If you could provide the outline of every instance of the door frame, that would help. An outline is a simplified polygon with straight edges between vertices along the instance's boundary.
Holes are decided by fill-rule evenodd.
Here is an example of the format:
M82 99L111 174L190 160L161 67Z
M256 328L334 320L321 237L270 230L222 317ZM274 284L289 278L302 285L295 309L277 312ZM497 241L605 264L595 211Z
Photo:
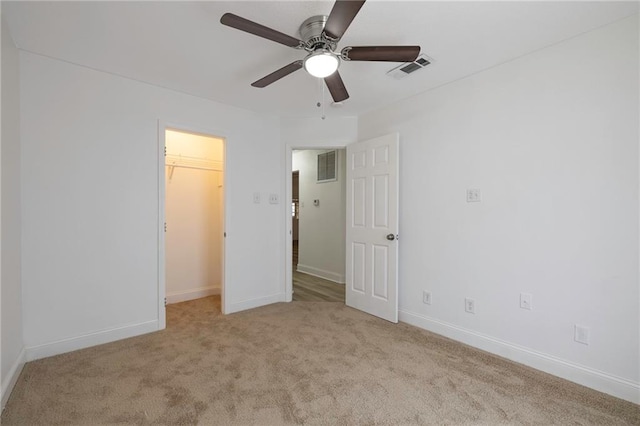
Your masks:
M157 288L158 304L158 329L166 329L166 310L165 306L166 292L166 246L164 225L166 220L166 183L165 160L166 130L174 130L180 132L201 135L222 140L223 146L223 194L222 225L223 236L221 253L222 257L221 292L221 310L223 314L228 310L225 303L226 263L226 219L228 214L227 191L228 184L227 177L227 144L228 138L220 135L226 133L202 127L158 120L158 229L158 284Z
M285 199L288 207L285 211L285 262L285 302L291 302L293 293L293 281L292 260L293 252L291 210L290 205L292 198L292 156L293 150L319 150L346 149L347 143L336 143L338 144L322 145L321 144L299 145L287 144L285 148L285 184L286 182Z

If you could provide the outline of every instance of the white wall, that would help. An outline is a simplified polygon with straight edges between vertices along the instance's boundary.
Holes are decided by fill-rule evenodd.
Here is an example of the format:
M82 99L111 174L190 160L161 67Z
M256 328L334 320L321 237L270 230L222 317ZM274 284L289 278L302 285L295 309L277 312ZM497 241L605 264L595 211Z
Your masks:
M253 205L252 192L282 193L284 160L280 148L279 120L269 117L21 51L23 235L23 278L25 342L30 359L158 329L161 297L158 293L159 179L161 175L158 120L178 127L203 129L226 138L227 193L226 197L226 311L231 312L284 299L284 203Z
M0 231L2 244L0 252L1 314L1 364L0 375L2 408L4 406L24 363L21 273L21 224L20 167L21 156L20 143L20 126L19 55L3 19L2 24L2 70L1 75L2 129L0 149L1 193Z
M297 118L281 118L281 124L282 140L285 146L289 146L295 148L328 148L343 147L358 140L358 121L357 117L329 117L324 120L319 117Z
M292 162L293 171L299 170L299 197L300 203L299 226L299 253L297 271L308 273L339 283L345 283L345 234L346 212L345 163L345 150L341 149L336 151L338 155L337 181L317 183L317 155L328 150L298 150L293 153ZM319 200L319 205L315 207L313 200Z
M591 32L359 118L359 136L364 139L391 132L400 131L400 300L400 319L633 401L639 402L639 348L638 153L638 22L636 16ZM574 324L590 327L590 345L574 342ZM482 203L465 203L466 188L481 188ZM533 294L533 310L519 309L520 292ZM464 297L475 298L476 315L464 312ZM432 306L422 303L423 289L433 292Z
M167 229L165 234L166 290L167 303L175 303L220 293L222 280L223 238L223 165L224 159L223 140L213 137L167 130L165 142L167 153L165 172L166 215ZM190 168L191 166L211 168L209 170Z

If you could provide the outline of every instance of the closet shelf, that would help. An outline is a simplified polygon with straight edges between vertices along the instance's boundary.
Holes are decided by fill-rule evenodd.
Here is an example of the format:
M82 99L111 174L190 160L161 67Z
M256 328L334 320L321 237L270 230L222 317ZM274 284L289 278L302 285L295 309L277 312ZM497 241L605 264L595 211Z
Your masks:
M176 167L196 169L215 171L223 171L223 162L204 158L192 157L180 155L167 154L165 158L165 165L168 167Z

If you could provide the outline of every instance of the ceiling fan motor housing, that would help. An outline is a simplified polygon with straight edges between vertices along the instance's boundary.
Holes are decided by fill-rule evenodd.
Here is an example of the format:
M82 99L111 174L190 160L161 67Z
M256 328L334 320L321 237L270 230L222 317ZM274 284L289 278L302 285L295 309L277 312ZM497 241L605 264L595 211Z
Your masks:
M299 31L302 39L305 43L306 50L313 51L317 49L326 49L334 52L337 44L323 36L323 31L327 22L328 16L324 15L316 15L305 20L301 25Z

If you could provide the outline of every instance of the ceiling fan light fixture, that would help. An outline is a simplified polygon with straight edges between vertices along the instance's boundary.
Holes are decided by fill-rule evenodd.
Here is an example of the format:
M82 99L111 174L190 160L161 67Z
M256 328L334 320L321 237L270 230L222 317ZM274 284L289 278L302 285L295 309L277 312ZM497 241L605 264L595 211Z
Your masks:
M305 20L299 28L300 39L294 37L231 13L225 13L220 19L221 24L292 48L309 52L305 58L296 60L252 83L252 87L263 88L304 67L310 75L324 80L323 91L326 86L336 104L348 99L349 95L338 71L341 60L352 61L414 62L420 53L420 46L346 46L341 50L337 50L339 43L366 0L335 0L329 15L316 15Z
M329 76L337 70L340 62L338 57L334 54L325 49L318 49L307 56L304 60L304 67L307 72L313 76L319 78L324 78Z

